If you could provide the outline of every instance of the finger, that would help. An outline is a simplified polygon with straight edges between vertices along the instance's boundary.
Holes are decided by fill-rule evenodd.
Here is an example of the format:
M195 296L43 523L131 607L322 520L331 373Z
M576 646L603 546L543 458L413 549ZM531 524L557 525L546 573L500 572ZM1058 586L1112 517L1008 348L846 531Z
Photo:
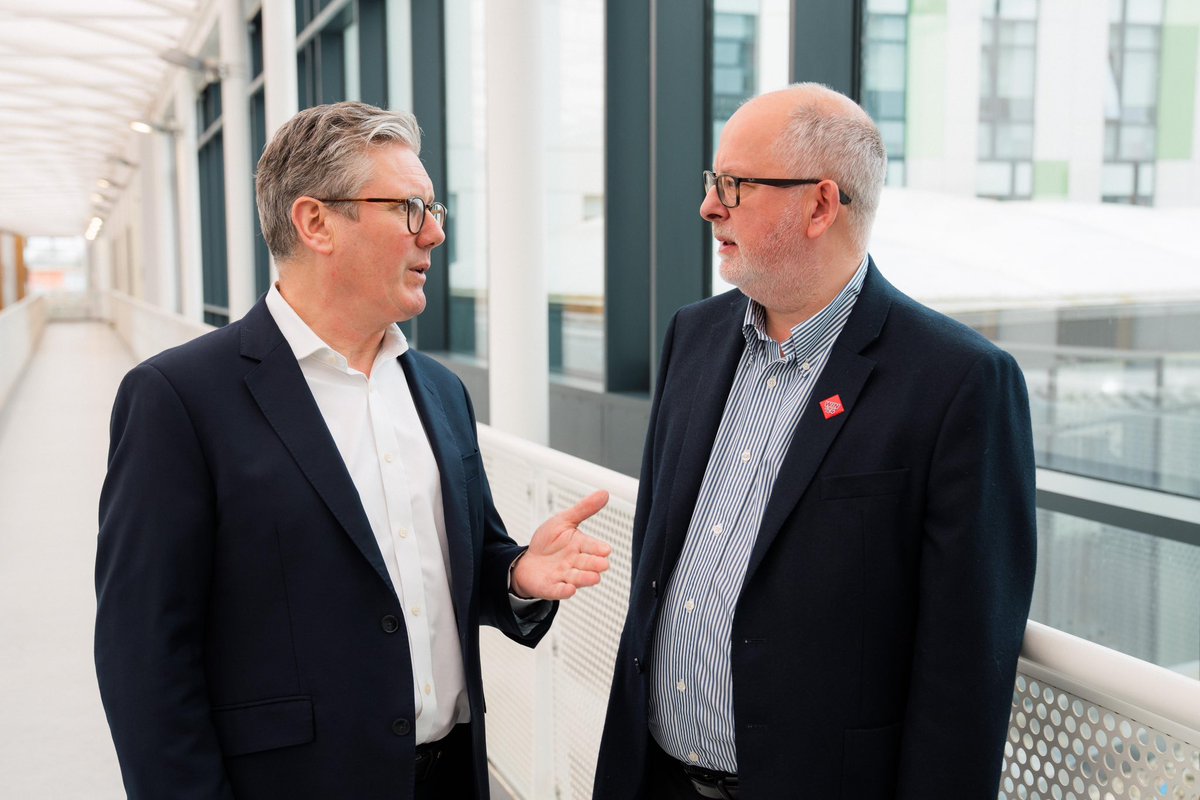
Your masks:
M606 557L611 554L612 550L611 546L606 542L581 533L574 539L580 553L597 556Z
M609 563L608 559L601 556L597 556L584 554L579 554L573 561L574 568L578 570L598 573L606 571L609 567Z
M565 577L565 582L575 587L584 587L597 585L601 579L598 572L573 569L568 571Z
M554 583L544 599L551 600L561 600L568 599L576 594L577 590L576 586L567 582Z
M575 505L560 514L561 518L573 525L577 525L590 517L600 510L608 503L609 493L604 490L598 490L585 498Z

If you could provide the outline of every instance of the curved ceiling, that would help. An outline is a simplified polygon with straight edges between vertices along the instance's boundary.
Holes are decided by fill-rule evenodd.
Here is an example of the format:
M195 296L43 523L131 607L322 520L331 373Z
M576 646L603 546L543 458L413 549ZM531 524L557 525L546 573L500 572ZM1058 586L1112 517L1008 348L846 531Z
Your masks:
M24 235L82 235L95 212L108 206L117 192L133 177L135 168L125 157L135 133L129 123L147 115L172 66L162 55L177 48L202 4L199 0L0 0L0 229Z

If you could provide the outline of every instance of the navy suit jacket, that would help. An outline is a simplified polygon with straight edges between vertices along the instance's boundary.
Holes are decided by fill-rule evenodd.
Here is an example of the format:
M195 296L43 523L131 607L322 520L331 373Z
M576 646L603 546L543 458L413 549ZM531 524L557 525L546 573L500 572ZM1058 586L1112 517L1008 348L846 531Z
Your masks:
M100 689L130 798L343 798L393 800L412 797L414 781L414 703L410 653L402 612L359 497L290 348L261 300L242 320L141 363L124 378L113 408L108 474L101 494L96 580L98 604L95 653ZM523 636L508 599L508 569L521 550L505 533L484 474L470 401L459 379L434 361L411 350L399 358L440 471L452 593L470 703L476 784L485 798L487 786L478 628L484 622L531 647L548 630L550 617Z
M1034 460L1027 395L1021 372L1012 358L969 329L912 301L886 282L872 262L859 297L802 414L771 494L734 613L731 649L736 748L742 800L809 798L868 800L995 799L1016 667L1032 590L1035 556ZM679 310L666 335L644 454L634 526L630 607L622 635L596 778L595 800L646 799L647 708L656 619L685 536L741 351L746 297L734 290ZM827 419L817 404L839 395L845 411Z

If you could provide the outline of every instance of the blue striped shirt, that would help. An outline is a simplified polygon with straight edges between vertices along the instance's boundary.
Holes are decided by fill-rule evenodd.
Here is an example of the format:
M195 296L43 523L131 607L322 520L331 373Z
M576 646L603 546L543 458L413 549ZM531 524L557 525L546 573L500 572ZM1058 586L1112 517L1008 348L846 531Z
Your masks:
M746 341L710 454L682 551L667 587L658 620L651 673L650 731L663 750L681 761L730 773L737 773L731 662L732 621L750 556L772 488L798 422L818 378L860 292L867 265L865 259L849 282L827 307L794 328L782 346L767 335L765 308L751 299L742 325Z

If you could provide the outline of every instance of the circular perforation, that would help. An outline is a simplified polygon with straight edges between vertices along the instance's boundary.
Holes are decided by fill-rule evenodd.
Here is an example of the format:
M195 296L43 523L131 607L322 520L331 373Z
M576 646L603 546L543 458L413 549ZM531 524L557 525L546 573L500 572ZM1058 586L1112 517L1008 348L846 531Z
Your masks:
M1019 673L1014 692L999 798L1005 800L1200 800L1200 749L1115 712Z

